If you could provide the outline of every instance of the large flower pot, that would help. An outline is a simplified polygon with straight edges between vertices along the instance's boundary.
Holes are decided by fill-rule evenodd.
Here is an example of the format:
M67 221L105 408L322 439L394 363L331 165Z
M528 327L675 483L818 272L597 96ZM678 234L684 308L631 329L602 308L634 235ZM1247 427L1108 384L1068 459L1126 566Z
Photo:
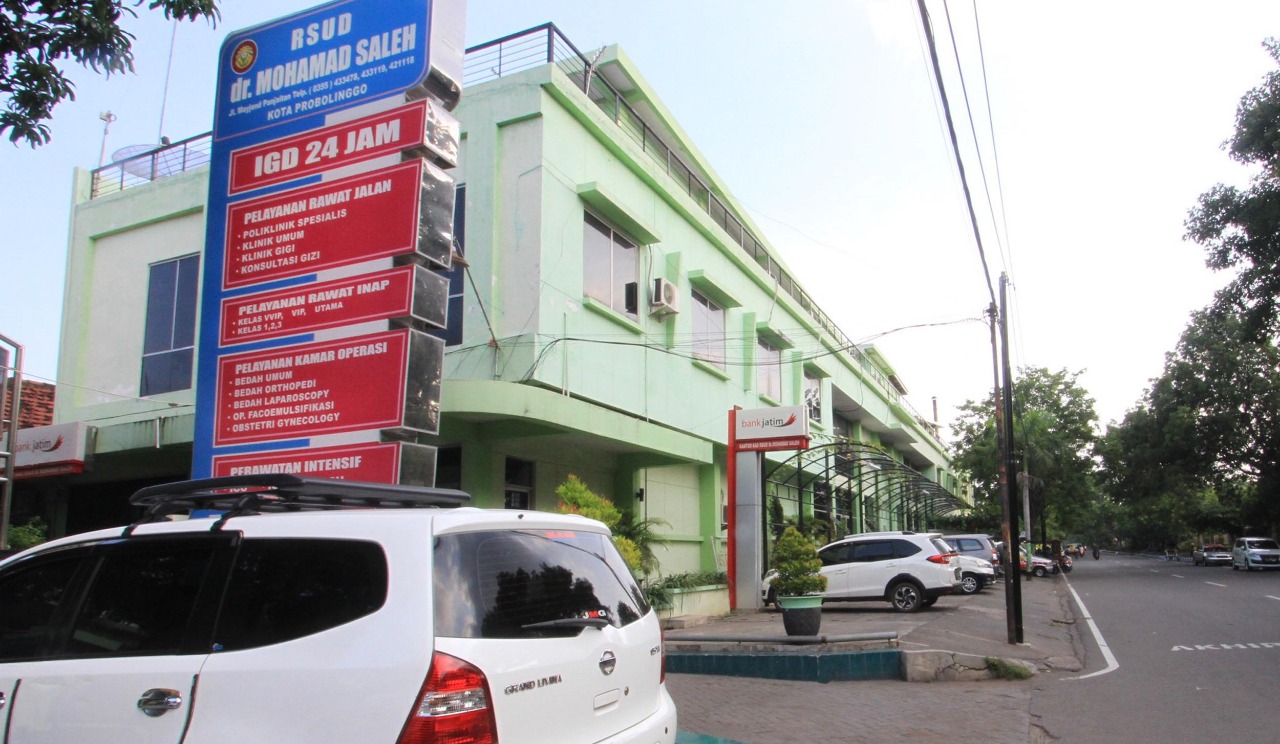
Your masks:
M821 595L808 595L804 596L784 596L778 597L778 604L782 611L784 628L788 636L813 636L818 634L821 622L822 599Z

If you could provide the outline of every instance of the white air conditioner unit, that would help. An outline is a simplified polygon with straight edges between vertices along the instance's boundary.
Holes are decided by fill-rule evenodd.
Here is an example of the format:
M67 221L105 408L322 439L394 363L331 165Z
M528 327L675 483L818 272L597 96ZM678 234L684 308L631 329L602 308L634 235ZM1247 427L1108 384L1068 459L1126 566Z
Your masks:
M673 283L663 278L655 278L653 282L650 306L650 315L665 316L679 312L679 301L678 287Z

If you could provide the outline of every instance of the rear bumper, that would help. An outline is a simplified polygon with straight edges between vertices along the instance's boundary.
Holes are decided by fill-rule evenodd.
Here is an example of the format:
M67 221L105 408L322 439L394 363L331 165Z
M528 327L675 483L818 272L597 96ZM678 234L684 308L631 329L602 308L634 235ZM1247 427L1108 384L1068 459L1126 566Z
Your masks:
M598 744L674 744L677 733L677 714L676 707L664 683L659 694L659 703L653 714L630 728L616 735L600 741Z

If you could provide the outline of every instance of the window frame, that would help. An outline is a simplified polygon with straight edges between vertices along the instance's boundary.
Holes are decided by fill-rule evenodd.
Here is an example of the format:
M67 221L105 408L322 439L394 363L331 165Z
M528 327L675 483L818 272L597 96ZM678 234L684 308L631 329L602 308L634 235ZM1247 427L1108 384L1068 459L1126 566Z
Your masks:
M782 350L765 339L757 338L756 358L757 370L756 381L758 395L774 401L782 401ZM771 354L773 359L762 358Z
M193 253L149 264L139 381L139 396L147 396L192 389L193 384L200 275L200 253ZM159 273L172 266L174 275L167 279ZM165 292L164 281L172 282L171 291ZM185 384L180 378L185 364Z
M633 320L639 318L640 243L591 210L584 209L582 250L583 254L583 296ZM618 261L620 255L624 256L630 254L629 268L624 272ZM606 243L609 248L604 256L597 255ZM603 238L603 242L596 242L589 239L593 234L599 238ZM595 275L603 268L606 276L602 278Z
M695 288L691 292L691 301L692 352L693 358L723 371L726 365L725 347L726 343L726 309L722 307L704 293ZM712 322L718 316L718 325Z

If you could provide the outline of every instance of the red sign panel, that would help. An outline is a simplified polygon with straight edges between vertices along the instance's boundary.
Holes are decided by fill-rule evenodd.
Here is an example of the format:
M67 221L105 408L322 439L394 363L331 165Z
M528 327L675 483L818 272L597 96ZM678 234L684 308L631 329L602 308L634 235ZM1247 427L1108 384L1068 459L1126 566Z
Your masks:
M417 160L359 175L236 203L228 208L223 286L231 288L311 273L322 269L411 252L417 247L423 161Z
M234 151L231 156L231 171L228 190L233 194L291 180L392 153L424 146L427 138L426 115L428 103L424 100L389 111L275 140L259 145Z
M740 451L768 451L791 450L802 450L808 448L810 441L809 437L788 437L786 438L766 439L738 441L735 447Z
M320 477L373 482L396 483L399 475L400 443L368 443L288 450L213 457L213 477L273 473L287 473L310 477Z
M214 437L216 446L303 437L342 432L400 426L404 416L409 331L396 331L224 356L218 360L218 383Z
M344 279L223 300L221 314L220 345L225 345L285 336L322 329L406 315L412 310L414 267L407 266Z

